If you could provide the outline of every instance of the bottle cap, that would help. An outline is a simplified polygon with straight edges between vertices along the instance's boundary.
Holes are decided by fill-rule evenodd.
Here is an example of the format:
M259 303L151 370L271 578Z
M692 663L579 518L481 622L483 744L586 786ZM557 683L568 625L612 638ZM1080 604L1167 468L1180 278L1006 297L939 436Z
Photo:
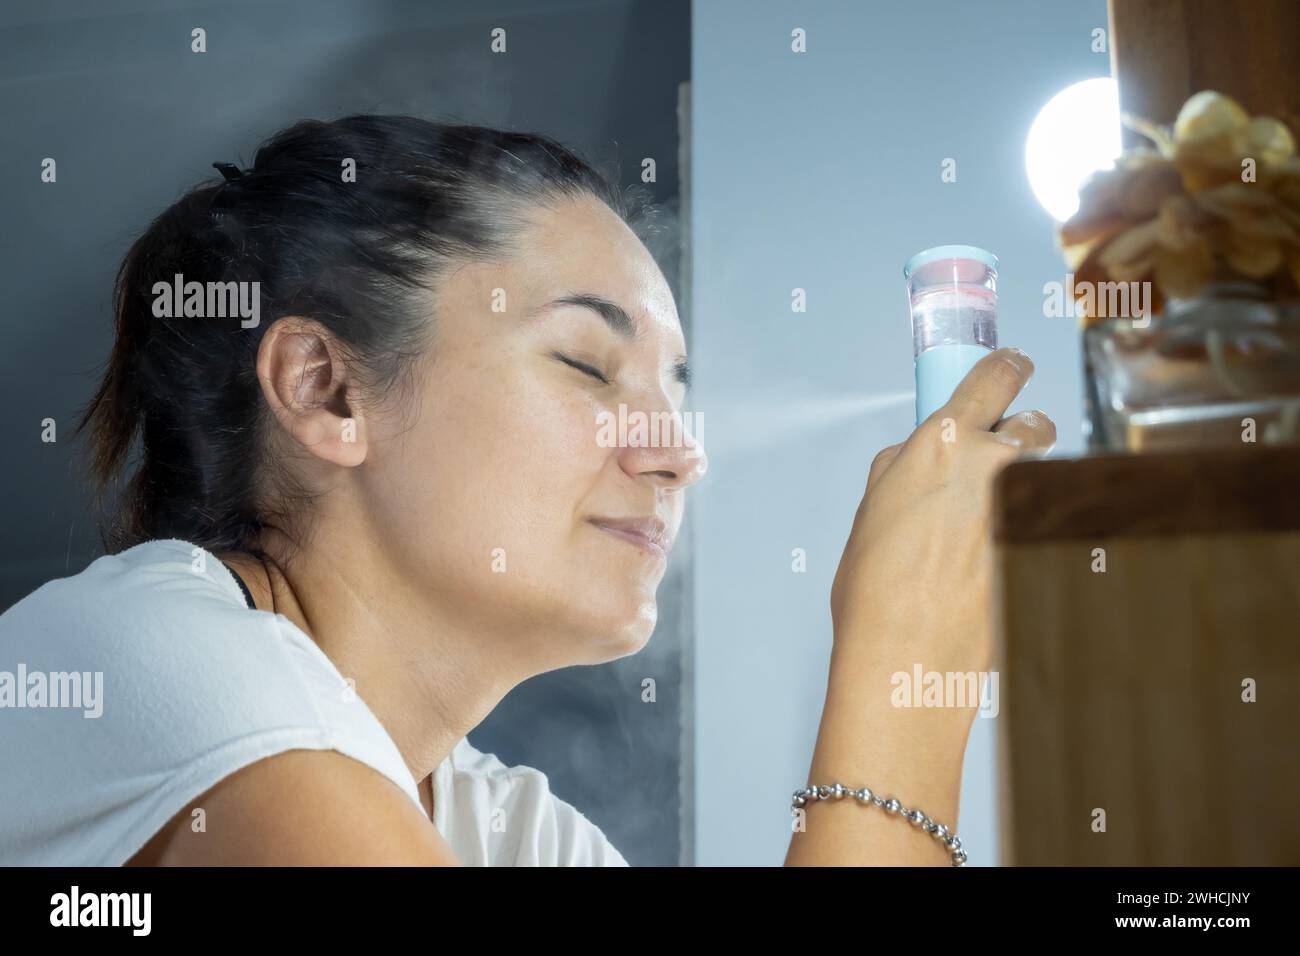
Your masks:
M996 274L998 267L997 257L992 253L979 247L968 245L940 245L915 254L905 265L903 274L905 279L910 279L913 273L922 266L939 260L966 259L982 263Z

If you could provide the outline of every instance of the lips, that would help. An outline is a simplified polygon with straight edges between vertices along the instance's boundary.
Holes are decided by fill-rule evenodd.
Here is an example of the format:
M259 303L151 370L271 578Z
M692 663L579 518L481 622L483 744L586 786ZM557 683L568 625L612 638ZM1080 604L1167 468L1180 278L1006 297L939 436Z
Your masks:
M591 523L602 530L628 541L650 552L666 557L673 545L673 541L664 522L654 518L636 518L622 519L601 517L590 519Z

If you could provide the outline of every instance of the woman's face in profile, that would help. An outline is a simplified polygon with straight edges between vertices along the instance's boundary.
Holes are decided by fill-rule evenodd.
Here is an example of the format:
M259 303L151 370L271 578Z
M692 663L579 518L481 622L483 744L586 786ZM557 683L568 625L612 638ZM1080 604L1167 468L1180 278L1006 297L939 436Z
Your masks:
M541 669L613 659L639 651L652 633L657 617L656 592L683 517L683 493L707 469L703 450L682 428L684 340L672 295L653 257L617 215L592 198L532 209L529 227L517 237L519 254L504 261L464 264L442 281L433 310L436 337L418 372L418 416L386 438L364 468L371 508L404 575L442 608L487 634L523 634ZM625 526L638 520L663 525L662 551ZM620 404L624 423L658 422L657 432L619 431ZM587 304L562 300L592 296Z

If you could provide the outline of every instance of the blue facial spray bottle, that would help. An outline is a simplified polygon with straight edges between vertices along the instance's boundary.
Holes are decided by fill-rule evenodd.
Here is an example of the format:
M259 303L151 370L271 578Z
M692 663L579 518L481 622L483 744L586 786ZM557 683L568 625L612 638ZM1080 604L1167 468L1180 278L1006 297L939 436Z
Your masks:
M946 403L961 380L979 359L997 348L997 257L984 249L965 245L947 245L927 249L910 258L903 270L908 285L916 375L916 419L918 425Z

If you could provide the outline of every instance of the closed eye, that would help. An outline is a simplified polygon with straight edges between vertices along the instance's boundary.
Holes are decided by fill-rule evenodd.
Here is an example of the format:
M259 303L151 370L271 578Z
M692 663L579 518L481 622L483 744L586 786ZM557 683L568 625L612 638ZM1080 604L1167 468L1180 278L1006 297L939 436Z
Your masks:
M553 356L562 362L596 379L607 386L611 382L603 374L593 367L587 364L556 351Z

